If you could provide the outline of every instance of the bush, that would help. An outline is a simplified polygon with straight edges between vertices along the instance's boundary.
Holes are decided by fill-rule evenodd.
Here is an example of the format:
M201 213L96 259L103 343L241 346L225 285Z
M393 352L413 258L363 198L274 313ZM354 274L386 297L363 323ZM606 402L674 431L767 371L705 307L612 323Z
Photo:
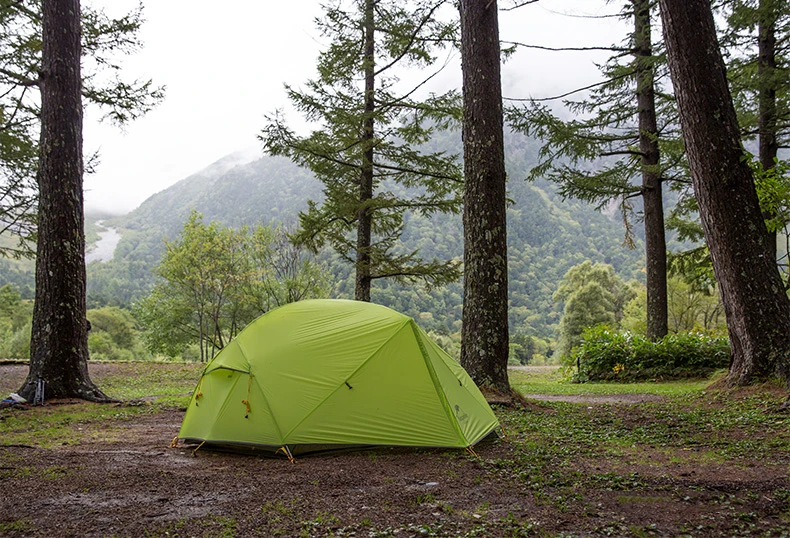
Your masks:
M200 349L198 345L190 345L183 348L181 355L181 359L185 362L198 362L201 360L200 353Z
M91 324L91 329L88 334L88 342L91 359L96 360L110 360L125 361L151 359L149 354L138 337L139 333L136 329L134 319L130 312L116 307L104 307L87 311L87 317Z
M601 325L585 331L582 336L582 343L575 349L570 358L571 363L578 367L577 376L579 381L596 380L608 380L631 381L660 378L671 379L708 376L715 370L728 367L730 359L729 343L726 338L709 336L697 333L671 334L657 342L652 342L641 336L613 331Z
M0 358L23 359L29 359L30 355L31 323L29 322L23 326L16 330L10 330L4 333L0 332Z

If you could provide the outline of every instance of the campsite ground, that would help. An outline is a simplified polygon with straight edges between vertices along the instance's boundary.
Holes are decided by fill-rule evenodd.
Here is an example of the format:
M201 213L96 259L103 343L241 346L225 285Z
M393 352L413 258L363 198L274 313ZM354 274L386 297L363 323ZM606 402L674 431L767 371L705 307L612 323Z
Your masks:
M521 391L534 396L523 409L495 409L509 436L479 444L476 457L461 451L388 449L304 457L292 465L287 460L197 451L168 447L180 424L187 397L196 380L200 365L148 364L90 364L91 377L123 404L53 402L42 408L0 410L0 536L679 536L790 536L790 416L773 412L786 395L778 385L728 391L707 388L710 382L575 385L561 383L555 369L512 370L511 381ZM27 371L24 365L0 365L0 395L16 389Z

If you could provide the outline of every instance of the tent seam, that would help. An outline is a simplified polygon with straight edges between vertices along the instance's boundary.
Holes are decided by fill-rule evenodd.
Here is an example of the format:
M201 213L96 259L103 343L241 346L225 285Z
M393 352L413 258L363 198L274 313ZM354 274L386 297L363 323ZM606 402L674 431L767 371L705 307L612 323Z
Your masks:
M468 446L473 446L479 442L498 427L500 424L498 418L494 415L495 422L493 424L490 429L475 442ZM474 403L477 405L477 409L484 410L487 406L490 410L490 407L487 402L484 401L485 407L477 399L473 399ZM435 342L431 341L429 343L435 348L441 349ZM452 370L446 365L445 366L450 372L452 375ZM463 383L459 378L459 381L468 391L469 389L463 385ZM449 360L453 361L452 357L446 356ZM474 385L474 381L469 378L469 379ZM469 441L464 436L465 442ZM417 330L419 330L419 326L417 326Z
M457 419L452 412L448 399L440 383L423 343L415 321L410 319L411 323L411 327L418 345L420 351L436 391L448 417L456 432L461 442L468 446L468 441L459 426Z
M200 376L203 377L209 374L219 370L225 370L237 372L245 374L250 374L250 370L243 370L235 368L231 368L226 366L219 366L207 372L205 372ZM245 358L246 360L246 355Z

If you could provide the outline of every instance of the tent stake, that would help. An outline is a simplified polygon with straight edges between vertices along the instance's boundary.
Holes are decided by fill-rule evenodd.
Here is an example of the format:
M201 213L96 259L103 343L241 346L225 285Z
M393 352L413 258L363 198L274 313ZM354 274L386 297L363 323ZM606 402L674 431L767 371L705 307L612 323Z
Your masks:
M469 454L478 459L481 459L479 455L476 453L472 447L473 446L470 446L466 447L466 450Z
M292 455L287 445L283 445L283 446L279 448L276 452L277 453L281 451L282 451L292 464L295 464L296 462L295 458Z
M192 452L192 457L196 457L196 454L199 449L204 445L206 441L202 441Z

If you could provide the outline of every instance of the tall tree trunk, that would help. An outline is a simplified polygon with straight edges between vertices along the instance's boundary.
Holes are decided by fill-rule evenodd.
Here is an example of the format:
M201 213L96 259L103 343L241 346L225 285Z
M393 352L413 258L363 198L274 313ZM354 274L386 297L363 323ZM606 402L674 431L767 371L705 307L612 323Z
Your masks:
M651 40L650 0L633 0L635 27L635 39L634 44L637 73L637 93L639 136L642 170L642 192L644 211L646 258L647 324L647 337L652 340L659 340L668 334L667 268L662 187L659 166L660 157L659 153L655 102L653 54Z
M790 306L775 261L766 256L770 238L762 218L751 171L744 157L736 115L727 83L724 63L719 49L709 0L659 0L669 64L677 98L683 132L702 224L722 297L732 350L732 359L728 379L729 384L745 384L777 372L787 379L790 372Z
M37 378L41 377L46 383L46 396L51 398L74 397L92 400L105 400L106 396L90 381L87 368L86 285L83 201L82 117L80 58L80 0L43 0L42 13L41 124L39 169L37 179L39 187L39 212L36 269L36 288L32 330L30 368L28 376L19 393L30 400L34 394Z
M763 170L771 170L775 165L775 160L778 153L776 95L776 83L775 77L776 69L776 23L778 15L774 0L760 0L758 8L758 77L759 83L758 100L759 112L758 121L759 143L759 159ZM769 244L769 256L776 261L777 253L776 233L771 231L772 240ZM768 219L773 215L765 215Z
M464 113L463 130L465 187L463 220L464 230L464 291L461 363L478 385L489 386L503 392L509 392L507 372L508 344L508 297L504 147L500 68L500 51L496 0L460 0Z
M360 173L358 222L357 233L355 296L356 300L369 302L371 291L371 259L370 254L372 218L369 202L373 196L374 123L375 101L374 87L375 79L375 40L374 35L375 27L374 12L375 0L366 0L365 7L365 26L364 59L365 83L363 130L363 145L365 149Z

